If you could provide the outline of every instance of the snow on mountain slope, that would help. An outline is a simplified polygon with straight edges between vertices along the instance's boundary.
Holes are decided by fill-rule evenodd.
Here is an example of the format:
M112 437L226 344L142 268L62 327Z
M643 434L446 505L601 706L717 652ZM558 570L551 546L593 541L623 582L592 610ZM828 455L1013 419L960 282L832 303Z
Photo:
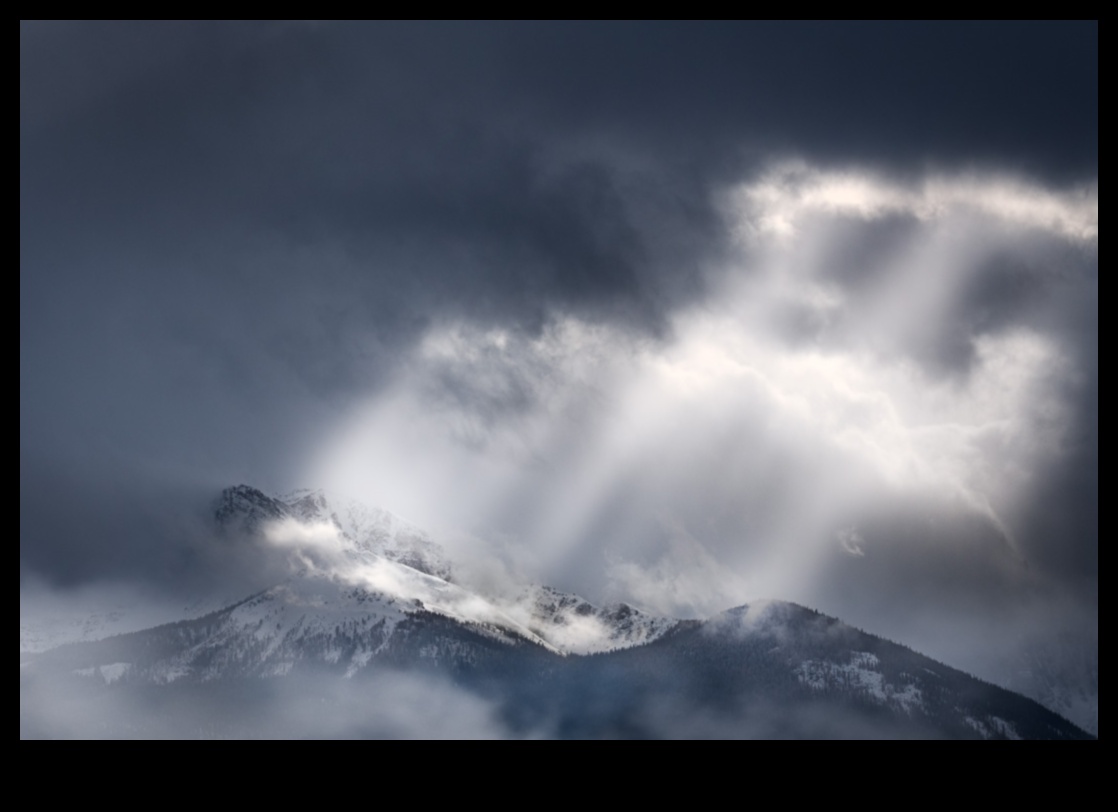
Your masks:
M909 712L924 709L923 694L914 681L898 685L889 683L880 669L880 659L874 654L852 651L847 662L835 662L815 660L805 660L796 669L796 674L800 682L814 691L822 692L836 685L871 698L882 705L895 705Z
M264 537L278 523L294 518L305 523L327 522L335 526L354 548L379 554L425 573L448 580L451 572L449 563L441 549L420 530L385 511L366 507L354 501L333 497L328 500L322 492L302 491L280 500L251 487L242 485L225 489L218 499L214 513L218 526L228 532ZM198 618L229 606L244 598L242 594L196 597L183 606L162 604L136 596L109 599L92 596L86 606L72 602L64 605L43 601L25 605L21 595L20 627L20 655L35 654L72 643L97 641L170 623Z
M444 551L423 530L382 509L322 491L302 490L277 498L245 485L223 490L214 511L218 527L288 551L300 575L259 599L274 607L286 607L276 621L284 634L292 633L283 619L300 613L295 609L335 612L346 611L341 595L313 600L309 593L331 594L339 588L364 591L358 614L375 609L371 596L383 596L386 618L415 606L463 623L507 631L561 653L586 654L642 645L660 637L678 622L672 619L655 617L623 604L598 607L580 597L542 586L528 586L510 596L484 596L452 583L452 566ZM141 603L113 606L109 611L34 615L21 611L20 655L43 652L69 643L90 642L174 622L198 618L238 602L236 598L199 600L184 608L155 608ZM319 622L304 611L308 625Z
M276 499L242 485L225 491L218 513L221 522L285 545L322 554L324 544L333 547L329 562L315 564L352 583L365 583L370 573L363 571L365 556L391 561L433 578L445 586L452 581L452 566L444 551L421 529L380 508L369 507L357 501L321 491L301 490ZM476 606L487 606L482 615L501 614L496 624L539 639L558 651L575 654L587 654L644 644L658 638L675 625L677 620L651 616L622 603L600 608L582 598L543 586L529 586L511 595L475 595ZM457 610L419 593L411 597L442 609L435 610L449 617L458 617ZM469 612L460 617L472 623L480 620ZM465 601L457 599L450 603L459 606Z
M286 637L309 624L336 622L339 612L352 614L354 622L366 623L369 616L387 613L389 618L426 611L484 630L502 634L507 632L554 650L548 642L511 616L495 602L439 577L371 551L344 532L336 521L323 522L317 508L306 519L291 518L270 524L265 530L265 537L273 544L294 550L302 568L298 575L263 595L269 606L283 608L282 617L276 624L276 633ZM233 612L234 619L240 616L242 607ZM295 626L288 625L284 619L295 619ZM259 603L257 598L244 605Z
M190 648L153 665L146 677L164 684L190 678L206 681L234 675L285 676L297 663L313 660L346 667L348 676L368 664L391 637L397 625L416 610L416 606L326 578L294 578L222 613L214 625Z
M202 682L238 676L283 677L297 667L323 665L340 668L350 678L369 665L393 643L397 628L407 620L438 615L497 643L531 643L558 655L558 650L485 599L458 586L365 551L347 551L352 560L344 576L311 569L227 609L191 623L181 623L140 633L155 641L137 648L123 637L106 640L103 658L114 660L74 669L74 674L111 683L127 675L136 680L168 685L185 679ZM121 661L122 651L154 651L146 663ZM165 646L167 655L157 654Z
M326 706L345 684L376 692L384 674L435 677L492 705L506 722L526 733L544 723L560 738L899 738L1082 739L1086 734L1030 700L979 681L921 655L790 603L743 607L706 622L684 620L650 643L582 657L562 657L464 589L361 551L368 574L364 585L310 571L214 615L98 642L60 648L34 658L21 672L21 737L56 737L58 699L70 702L63 719L92 719L76 736L143 736L178 706L190 708L188 717L170 726L170 735L254 736L270 729L263 723L289 712L288 701L310 697ZM306 733L306 719L279 728L281 737ZM545 590L545 601L577 607L577 599Z
M579 596L562 592L550 587L534 585L523 589L512 603L504 605L506 612L557 648L567 653L584 655L643 645L659 638L678 624L677 620L649 615L625 604L617 604L599 608Z
M866 633L810 609L782 602L765 602L733 609L703 623L684 623L646 650L674 651L678 667L695 669L683 682L718 684L720 671L726 685L753 683L763 694L799 691L817 702L860 708L861 718L889 718L921 736L945 736L949 738L1017 739L1084 738L1084 732L1033 700L989 684L897 644Z
M500 607L488 599L442 579L419 571L403 564L363 551L355 556L355 565L345 577L347 581L396 601L408 602L418 610L424 610L479 627L509 631L549 649L555 650L552 646L526 626L511 617Z
M224 490L214 511L218 524L226 529L254 536L265 535L270 526L288 519L294 519L305 524L330 524L355 548L368 551L444 580L452 580L452 568L444 550L421 529L382 509L368 506L354 499L318 490L300 490L279 498L270 496L249 486L241 485Z
M451 565L443 549L430 538L426 532L385 510L367 506L358 501L321 491L296 491L281 500L293 516L305 522L327 521L338 527L344 537L360 548L406 565L421 572L449 581L452 577Z

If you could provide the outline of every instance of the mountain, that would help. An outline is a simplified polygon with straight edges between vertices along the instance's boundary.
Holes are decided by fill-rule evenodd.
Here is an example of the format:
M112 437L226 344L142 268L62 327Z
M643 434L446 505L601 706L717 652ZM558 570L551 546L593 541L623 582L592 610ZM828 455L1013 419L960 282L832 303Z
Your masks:
M388 512L338 495L306 490L275 498L245 485L225 489L213 508L218 532L232 542L262 542L269 533L282 532L285 523L328 529L334 555L331 561L318 561L318 575L337 573L340 582L361 585L372 579L377 589L399 596L409 607L417 601L449 617L504 628L564 652L588 653L650 642L678 622L649 615L622 603L600 608L580 597L535 584L504 595L485 597L455 585L452 564L443 549L423 530ZM116 600L96 611L55 607L49 612L20 612L20 661L69 643L91 642L181 620L192 620L238 602L235 596L200 595L177 607L153 607L138 600ZM301 578L281 586L287 590L312 590L309 571ZM329 580L318 578L316 590Z
M706 622L681 622L652 643L593 655L568 655L501 625L462 620L363 589L298 579L210 616L98 642L74 644L45 653L21 670L21 737L62 736L36 697L64 697L100 736L185 736L200 728L214 736L317 735L289 714L287 687L298 686L297 697L317 696L327 714L339 701L338 692L366 691L373 702L382 676L405 673L413 680L432 679L493 705L511 735L546 735L567 738L863 738L1088 739L1089 735L1031 700L979 681L911 651L795 605L776 603L740 608ZM120 714L121 705L144 711ZM231 709L225 699L240 696Z
M655 617L623 603L599 608L582 598L546 586L529 585L508 594L482 595L456 585L451 561L445 552L425 531L384 510L369 507L353 499L320 491L302 490L277 499L244 485L225 490L215 508L215 518L224 531L253 537L282 536L292 520L302 527L327 528L326 541L335 554L313 564L319 574L334 573L341 581L368 587L453 619L506 630L564 653L586 654L648 643L665 633L679 621ZM306 577L297 582L300 589L314 589ZM322 538L310 554L322 558Z
M291 550L297 569L282 582L215 612L101 640L76 641L20 660L21 738L112 737L471 737L478 735L579 738L874 738L1085 739L1091 736L1033 701L987 684L899 646L799 606L775 602L742 607L703 622L656 617L622 604L600 608L578 596L535 584L506 595L485 595L454 582L452 564L431 537L390 514L319 492L300 492L278 499L244 486L224 491L214 514L223 533L265 540Z
M835 619L793 604L771 602L734 609L709 621L683 624L652 644L581 661L582 674L572 680L581 689L567 698L568 735L667 736L693 738L816 738L1089 739L1083 731L1031 700L985 683L906 648L855 629ZM576 707L608 707L607 712L588 717ZM611 696L612 707L594 700Z

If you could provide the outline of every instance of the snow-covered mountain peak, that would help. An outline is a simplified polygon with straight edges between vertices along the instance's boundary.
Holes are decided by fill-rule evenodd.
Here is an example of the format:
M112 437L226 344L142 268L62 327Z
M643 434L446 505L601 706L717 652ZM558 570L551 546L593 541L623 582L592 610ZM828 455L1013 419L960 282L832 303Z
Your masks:
M272 515L278 512L283 517L262 525L264 535L277 539L304 534L311 528L334 528L345 563L343 577L375 580L392 575L385 568L369 565L365 555L394 562L435 579L440 587L425 585L441 595L453 580L451 566L442 548L422 529L381 508L372 507L355 499L322 490L299 490L274 499L244 486L234 490L233 501L247 504L253 515ZM673 619L653 616L624 604L597 606L578 596L545 586L531 585L512 595L476 597L489 607L481 613L487 617L494 608L502 616L496 623L545 642L548 647L569 654L588 654L638 646L659 638L679 622ZM460 600L454 599L451 606L435 601L441 612L453 618ZM412 578L404 592L417 588L420 583ZM414 599L430 602L432 597L415 594ZM300 540L280 542L298 547ZM378 586L392 593L391 583ZM289 521L298 522L298 526L284 525Z
M437 613L466 622L488 623L538 641L559 653L588 654L642 645L659 638L679 622L650 615L624 604L599 607L580 597L545 586L529 586L510 596L486 596L453 586L451 566L442 548L422 529L381 508L372 507L355 499L322 490L300 490L275 498L241 485L224 494L225 522L241 508L249 517L233 526L252 525L256 532L276 544L295 549L319 576L328 574L409 602L418 601ZM389 561L404 569L384 566Z
M422 529L385 510L367 506L359 501L318 491L305 497L294 504L307 511L312 518L327 517L338 526L344 536L359 548L372 551L425 573L447 580L452 580L452 567L444 550Z
M270 606L283 606L284 617L316 612L329 605L331 617L339 611L352 612L354 621L369 615L372 598L401 615L425 611L499 635L511 634L557 652L546 640L505 611L498 603L431 572L430 559L417 562L422 566L412 566L416 551L401 541L414 541L418 537L391 532L408 526L394 522L390 514L353 503L339 503L317 492L282 501L289 515L264 526L263 537L272 546L290 551L295 574L286 582L265 594ZM364 596L354 605L353 595Z
M451 564L444 550L421 529L383 509L366 505L358 500L320 490L299 490L277 498L245 485L224 490L215 516L222 527L257 535L266 535L270 526L287 518L308 524L331 524L353 548L372 552L443 580L451 580L453 575Z
M256 489L246 485L238 485L224 490L219 497L215 509L215 519L220 527L227 530L249 534L258 534L268 522L280 520L288 516L289 512L286 505Z

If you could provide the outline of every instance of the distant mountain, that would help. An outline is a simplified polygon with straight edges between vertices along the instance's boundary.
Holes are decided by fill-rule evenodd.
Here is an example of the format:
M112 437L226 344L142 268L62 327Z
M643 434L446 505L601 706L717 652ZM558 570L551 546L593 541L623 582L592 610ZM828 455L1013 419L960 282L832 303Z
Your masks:
M302 492L278 499L244 486L224 491L214 514L224 532L266 536L294 521L331 545L325 558L300 557L303 567L280 584L207 615L97 641L74 642L20 660L21 737L270 737L403 735L385 722L421 704L454 701L475 715L456 735L473 735L478 714L497 721L504 735L585 738L862 738L1087 739L1088 734L1029 699L986 684L904 648L795 605L774 602L736 609L705 622L658 618L625 605L598 607L579 597L541 586L528 586L512 596L485 596L454 582L452 565L433 539L392 515L318 492ZM410 726L414 735L432 735L442 712ZM425 699L394 699L401 686L430 689ZM342 719L344 726L324 726L327 718Z
M19 650L21 661L66 644L98 641L111 637L143 630L156 625L197 618L228 606L234 601L228 596L211 595L176 604L153 606L137 597L115 599L106 605L90 606L80 609L73 606L53 607L49 611L29 613L26 618L21 610Z
M20 655L34 655L68 643L93 641L139 629L143 626L130 628L128 606L105 612L96 612L74 616L52 616L38 619L33 623L20 622Z
M1056 642L1027 648L1014 664L1013 674L1007 682L1007 687L1035 699L1045 706L1059 713L1095 736L1099 734L1098 707L1098 650L1096 641L1069 637Z

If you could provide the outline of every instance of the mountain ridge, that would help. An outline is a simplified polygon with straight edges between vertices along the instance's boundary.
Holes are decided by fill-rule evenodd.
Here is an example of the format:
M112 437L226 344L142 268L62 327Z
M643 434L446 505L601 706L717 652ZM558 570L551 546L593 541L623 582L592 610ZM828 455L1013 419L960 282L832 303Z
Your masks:
M511 736L542 730L564 738L863 738L1090 739L1090 735L1041 705L811 609L782 601L758 601L700 621L657 618L624 604L599 607L578 596L545 586L527 585L506 598L484 596L452 581L450 561L431 537L383 510L348 505L320 491L300 491L278 500L246 485L224 490L215 506L214 519L226 534L242 535L290 550L299 567L283 581L213 612L97 641L72 642L21 660L21 737L62 737L33 698L55 688L81 700L79 718L113 699L137 698L168 710L183 697L279 693L292 708L302 702L303 691L275 686L300 686L330 699L397 674L463 691L470 701L488 702ZM260 715L234 723L217 714L206 723L214 735L310 735L295 723L275 729L265 718L283 718L290 708L259 705ZM125 724L111 716L98 719L98 729L113 737L148 729L141 716ZM378 717L362 730L377 730Z
M315 685L362 684L387 670L438 675L505 706L508 717L536 722L550 719L557 736L569 738L670 737L655 713L684 704L687 718L705 720L708 727L687 730L684 737L847 737L842 733L867 729L884 738L1087 739L1092 737L1033 701L988 684L899 645L856 630L822 614L794 604L767 602L756 617L756 606L738 607L710 621L683 621L652 643L608 652L567 656L514 634L459 621L421 609L399 616L390 630L383 615L371 612L365 626L323 629L296 623L304 634L277 639L257 634L265 624L242 624L229 636L227 620L241 611L255 611L265 592L226 610L197 619L93 643L76 643L45 653L21 671L21 687L54 677L79 693L146 691L161 688L189 690L263 680L316 679ZM788 729L773 721L777 709L801 720ZM377 596L352 592L351 600L378 602Z

